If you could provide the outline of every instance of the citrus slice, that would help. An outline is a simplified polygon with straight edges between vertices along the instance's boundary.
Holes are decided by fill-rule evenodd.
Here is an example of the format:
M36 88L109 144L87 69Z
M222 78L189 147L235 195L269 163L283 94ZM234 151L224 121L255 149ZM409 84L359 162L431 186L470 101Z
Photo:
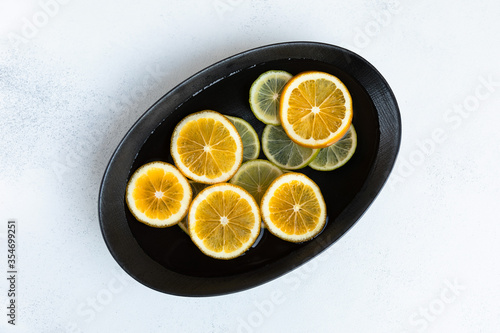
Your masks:
M291 172L278 177L269 187L262 200L261 209L264 222L271 233L284 240L292 242L302 242L310 239L316 236L324 227L326 220L326 206L323 197L319 188L311 179L301 173Z
M320 151L317 156L309 165L313 169L321 171L329 171L337 169L347 163L353 155L357 146L357 135L353 125L352 124L348 131L344 136L344 137L335 143L328 147L320 149Z
M279 112L280 95L284 86L292 77L291 73L279 70L271 70L262 74L255 80L250 89L250 97L249 101L251 109L257 119L258 119L266 124L280 125Z
M126 192L126 203L132 213L138 221L151 226L160 228L170 226L179 222L187 213L192 197L192 190L187 180L173 165L163 162L152 162L142 166L133 173L127 185Z
M305 147L316 148L325 148L342 138L349 128L352 120L353 112L351 96L345 85L336 77L327 73L311 71L296 75L289 81L283 89L280 102L280 116L281 124L289 137L295 142Z
M206 110L189 115L181 120L177 125L174 130L171 141L171 154L175 164L184 175L193 180L201 183L212 184L227 181L235 174L241 164L243 156L243 145L240 137L234 125L224 116L216 111Z
M226 116L236 128L241 138L243 146L243 161L255 159L259 156L260 150L260 144L258 135L254 129L249 123L242 119L237 117L230 116Z
M256 202L260 204L262 197L269 186L276 177L280 176L283 172L277 167L269 161L257 159L243 163L240 168L230 181L231 183L242 187L250 193L255 198Z
M193 196L194 197L205 188L209 185L205 184L199 183L189 180L189 184L190 184L192 190ZM189 235L188 218L187 214L178 224L178 225L185 233Z
M200 192L192 202L189 212L189 234L192 240L199 249L207 255L219 259L231 259L239 256L252 246L260 233L260 212L256 201L245 189L232 184L223 183L210 186Z
M281 126L267 125L264 129L262 136L262 148L265 155L271 162L284 169L293 170L302 168L308 165L316 156L319 151L318 149L313 149L301 146L292 141L287 135Z

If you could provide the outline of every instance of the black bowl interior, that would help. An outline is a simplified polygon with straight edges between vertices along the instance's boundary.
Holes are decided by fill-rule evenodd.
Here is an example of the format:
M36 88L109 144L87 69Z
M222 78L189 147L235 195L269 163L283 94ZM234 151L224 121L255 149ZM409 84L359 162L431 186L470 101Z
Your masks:
M360 189L367 177L378 148L379 129L377 112L365 89L352 77L327 63L309 60L286 60L261 63L251 68L247 68L213 85L185 101L160 124L149 137L139 151L130 171L131 173L146 163L159 160L174 164L170 154L170 139L175 126L182 118L194 112L208 109L217 111L223 114L243 118L255 128L260 137L265 125L255 118L249 106L249 90L251 85L258 76L268 70L284 70L294 75L303 71L316 70L327 72L336 76L344 82L352 95L354 112L353 123L357 131L359 141L356 153L346 165L336 170L329 172L316 171L308 167L298 171L304 173L319 184L327 204L328 222L324 230L328 230L335 221L336 216L345 208ZM138 222L128 210L127 222L137 242L150 257L167 268L178 273L200 277L227 276L252 270L269 264L277 259L291 254L306 243L296 244L280 240L265 230L259 242L242 256L232 260L221 260L210 258L202 253L179 227L173 227L161 229L152 228ZM266 159L261 150L261 158Z
M385 181L393 165L399 145L401 128L397 104L387 84L377 71L363 59L349 51L325 44L311 43L285 43L252 50L225 60L197 74L172 90L142 116L126 136L111 159L102 184L99 210L102 230L109 249L123 268L139 281L157 290L182 295L213 295L245 289L272 279L303 263L329 246L352 226L373 200ZM173 162L170 153L170 140L174 127L184 116L206 109L214 110L226 115L241 117L250 123L260 136L265 125L255 118L249 107L249 90L252 82L266 70L284 70L293 74L313 70L331 73L343 81L352 94L354 113L353 123L358 134L358 146L353 158L341 168L328 172L316 171L308 167L300 170L320 186L327 205L327 223L322 233L313 240L299 244L282 241L265 230L256 244L242 256L231 260L217 260L204 255L178 226L161 229L153 228L138 222L128 210L124 200L125 186L132 173L143 164L154 161ZM261 151L260 158L266 158Z

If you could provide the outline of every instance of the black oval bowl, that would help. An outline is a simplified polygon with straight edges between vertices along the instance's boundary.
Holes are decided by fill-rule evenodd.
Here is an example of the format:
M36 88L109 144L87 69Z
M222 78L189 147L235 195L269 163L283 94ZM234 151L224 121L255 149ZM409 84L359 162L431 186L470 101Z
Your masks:
M167 93L138 120L124 137L111 158L101 184L98 208L101 228L107 246L115 259L127 273L146 286L165 293L186 296L202 296L226 294L254 287L287 273L315 256L332 244L351 228L373 201L383 186L395 162L401 139L401 120L396 100L387 82L375 68L361 57L345 49L332 45L309 42L291 42L266 46L244 52L221 61L197 73ZM328 72L336 76L344 82L352 95L354 112L353 120L358 136L357 150L351 160L341 168L330 172L319 172L307 167L301 170L320 186L327 205L328 220L324 230L313 240L298 244L282 241L265 230L259 242L242 256L232 260L217 260L203 255L178 226L161 229L149 227L137 221L127 209L124 198L127 182L132 173L143 164L157 160L173 163L169 150L170 138L175 125L184 117L194 112L209 109L246 119L261 136L264 124L257 120L249 108L248 96L251 83L262 73L270 69L287 71L293 74L313 70Z

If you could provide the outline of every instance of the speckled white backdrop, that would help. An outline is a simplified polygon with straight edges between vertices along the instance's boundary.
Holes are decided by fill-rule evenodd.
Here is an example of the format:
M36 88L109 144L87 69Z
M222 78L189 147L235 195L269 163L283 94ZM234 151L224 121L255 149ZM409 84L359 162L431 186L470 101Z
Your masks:
M6 220L12 218L18 219L18 317L15 329L6 323L7 281L0 277L0 332L494 332L500 330L500 221L498 210L500 195L500 112L500 40L499 1L404 1L400 0L300 1L201 0L191 1L2 0L0 10L0 271L6 271ZM125 274L114 261L102 240L97 217L98 186L109 158L119 141L138 117L162 95L189 76L211 64L235 53L270 43L296 40L319 41L344 46L362 55L379 69L392 87L400 105L404 130L399 158L390 180L372 206L349 233L313 261L281 278L245 292L210 298L183 298L162 294L146 288Z

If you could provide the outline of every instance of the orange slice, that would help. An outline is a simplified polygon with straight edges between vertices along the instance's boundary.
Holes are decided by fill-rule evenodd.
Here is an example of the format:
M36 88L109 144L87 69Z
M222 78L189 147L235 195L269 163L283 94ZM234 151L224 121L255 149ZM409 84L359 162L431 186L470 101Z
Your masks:
M276 236L284 240L292 242L302 242L310 239L316 236L323 228L326 221L326 205L318 185L313 182L310 178L300 173L290 172L282 175L275 179L269 187L263 197L261 205L261 210L263 219L269 231Z
M241 138L235 126L225 117L216 111L206 110L188 116L181 120L175 128L171 140L171 154L175 164L185 176L197 182L208 184L213 184L229 180L236 172L242 163L243 155L243 146Z
M171 226L179 222L187 213L192 197L192 190L187 180L173 165L163 162L153 162L142 166L134 172L127 185L126 192L126 202L130 210L137 220L145 224L158 228Z
M260 229L260 211L254 198L245 190L239 186L223 183L208 187L201 191L192 202L188 217L189 234L192 240L199 249L207 255L219 259L231 259L239 256L251 247L259 235Z
M281 124L290 139L302 146L312 148L324 148L334 143L344 136L350 126L353 114L352 101L349 91L343 83L336 77L327 73L311 71L296 75L287 83L283 89L280 102L280 116Z

